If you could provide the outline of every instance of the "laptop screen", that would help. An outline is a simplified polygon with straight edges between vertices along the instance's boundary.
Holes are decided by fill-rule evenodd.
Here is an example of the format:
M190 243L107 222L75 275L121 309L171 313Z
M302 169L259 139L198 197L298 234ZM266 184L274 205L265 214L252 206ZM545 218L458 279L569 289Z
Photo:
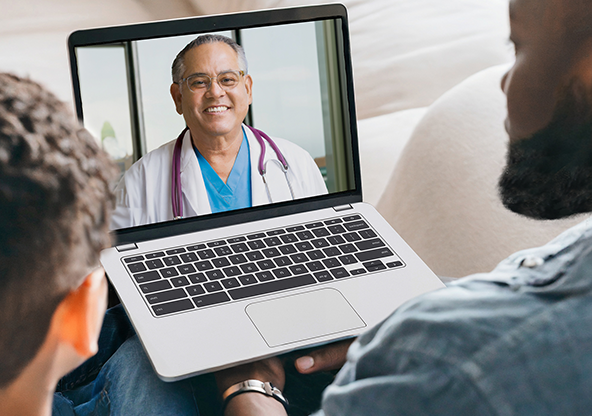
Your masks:
M120 236L146 226L175 222L187 224L208 218L226 218L233 213L256 219L273 204L271 215L360 201L361 195L349 43L345 8L339 4L184 19L77 31L70 36L69 44L77 112L85 127L97 138L119 167L121 176L116 189L117 205L112 226ZM186 52L172 71L174 59L189 44L211 34L210 40ZM229 159L219 156L232 147L235 151ZM244 52L244 57L233 47L236 43ZM178 137L180 142L176 155L174 148ZM242 145L228 139L238 137ZM208 227L195 225L193 229Z

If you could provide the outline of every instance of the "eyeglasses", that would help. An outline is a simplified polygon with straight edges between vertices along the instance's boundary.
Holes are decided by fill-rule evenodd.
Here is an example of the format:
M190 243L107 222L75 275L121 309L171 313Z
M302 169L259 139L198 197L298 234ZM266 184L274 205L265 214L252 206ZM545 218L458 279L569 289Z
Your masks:
M240 81L240 77L245 75L245 72L241 70L230 70L219 73L215 78L204 74L195 74L187 77L178 82L180 86L184 81L191 92L204 92L209 90L214 79L223 90L228 91L236 87Z

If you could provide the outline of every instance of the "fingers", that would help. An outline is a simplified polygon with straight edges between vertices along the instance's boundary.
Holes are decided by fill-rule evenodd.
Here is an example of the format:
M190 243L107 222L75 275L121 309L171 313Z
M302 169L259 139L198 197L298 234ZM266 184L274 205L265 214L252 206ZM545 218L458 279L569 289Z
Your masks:
M326 371L340 368L345 363L347 351L354 339L346 340L331 344L318 349L311 352L305 356L299 357L295 362L295 366L298 371L303 374L308 374L320 371Z

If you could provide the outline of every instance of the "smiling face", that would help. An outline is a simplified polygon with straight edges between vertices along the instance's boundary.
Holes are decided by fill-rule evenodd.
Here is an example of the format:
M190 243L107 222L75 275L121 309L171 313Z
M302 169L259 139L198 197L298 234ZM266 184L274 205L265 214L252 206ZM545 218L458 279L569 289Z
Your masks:
M193 92L189 90L186 83L171 85L171 93L178 113L183 115L195 141L213 143L218 140L233 141L242 137L241 124L248 112L248 108L252 101L252 80L249 75L241 76L237 86L227 91L223 90L215 80L218 74L225 71L234 70L240 70L237 53L229 46L220 42L203 44L190 50L185 54L183 78L196 74L204 74L214 79L211 84L209 88Z

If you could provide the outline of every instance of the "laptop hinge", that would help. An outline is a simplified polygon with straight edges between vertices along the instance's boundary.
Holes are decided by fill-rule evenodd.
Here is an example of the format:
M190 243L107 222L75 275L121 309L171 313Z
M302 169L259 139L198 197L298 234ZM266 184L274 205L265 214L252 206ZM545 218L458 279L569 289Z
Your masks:
M345 204L347 205L343 205L334 207L332 208L337 212L345 211L346 210L353 209L353 207L349 204Z
M136 243L132 243L123 245L117 246L114 247L118 250L116 251L123 252L133 250L138 248Z

